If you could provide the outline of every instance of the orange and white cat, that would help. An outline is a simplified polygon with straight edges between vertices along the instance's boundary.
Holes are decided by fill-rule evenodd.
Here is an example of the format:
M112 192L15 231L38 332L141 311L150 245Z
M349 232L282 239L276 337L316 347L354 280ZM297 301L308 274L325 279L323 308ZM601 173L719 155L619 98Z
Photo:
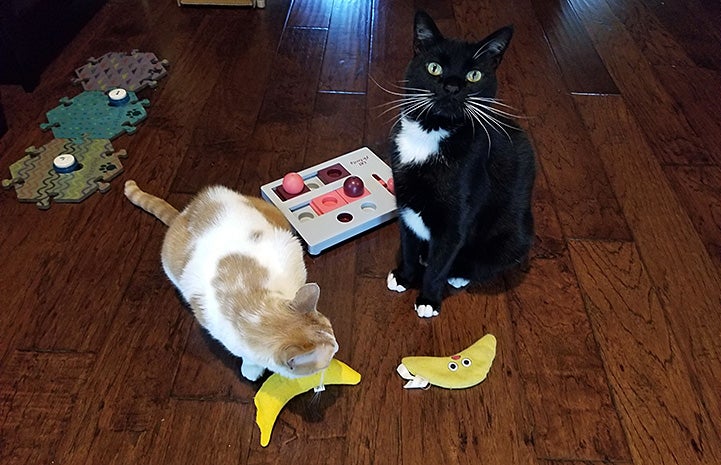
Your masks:
M283 215L273 206L258 198L245 196L221 186L209 187L198 193L181 213L164 200L142 191L133 180L125 183L125 195L134 204L152 214L169 226L162 247L161 258L164 270L190 306L198 322L233 354L243 359L241 371L245 378L256 381L266 369L288 377L306 376L327 368L338 347L330 321L316 309L320 290L316 283L307 283L302 248Z

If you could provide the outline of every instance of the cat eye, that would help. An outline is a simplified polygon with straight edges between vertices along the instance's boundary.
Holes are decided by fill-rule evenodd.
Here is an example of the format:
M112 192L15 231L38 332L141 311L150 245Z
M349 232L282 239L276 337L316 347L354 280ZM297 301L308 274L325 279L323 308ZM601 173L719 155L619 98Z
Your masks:
M448 366L448 367L450 371L454 372L458 370L458 366L457 363L453 362L450 362Z
M481 72L477 70L472 70L467 73L466 78L468 81L474 83L479 81L482 77L483 76Z
M427 70L430 74L434 76L438 76L442 74L443 69L442 68L440 64L433 62L431 62L426 65Z
M464 367L470 367L472 363L470 359L465 358L465 359L461 360L463 361L461 362Z

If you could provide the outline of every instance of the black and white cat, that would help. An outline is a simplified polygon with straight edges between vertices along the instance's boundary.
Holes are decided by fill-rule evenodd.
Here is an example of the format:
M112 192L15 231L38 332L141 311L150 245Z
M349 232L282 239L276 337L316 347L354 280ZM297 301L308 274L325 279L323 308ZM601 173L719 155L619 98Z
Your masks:
M419 11L415 17L414 56L407 68L403 97L397 102L402 110L391 140L391 161L400 220L401 252L398 267L388 274L388 288L401 293L410 287L421 287L414 307L420 318L439 315L446 283L459 289L473 282L487 281L507 269L526 260L534 236L531 200L535 174L535 161L532 147L524 133L513 121L504 104L496 100L497 84L495 73L514 32L511 27L502 28L478 43L470 43L444 38L429 15Z

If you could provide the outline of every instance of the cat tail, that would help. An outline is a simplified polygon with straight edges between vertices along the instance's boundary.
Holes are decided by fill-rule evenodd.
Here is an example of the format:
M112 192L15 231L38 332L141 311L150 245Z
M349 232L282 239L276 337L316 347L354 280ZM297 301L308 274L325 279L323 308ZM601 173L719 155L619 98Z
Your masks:
M164 200L141 190L133 180L129 180L125 182L124 190L125 196L135 205L152 214L168 226L179 214L178 210Z

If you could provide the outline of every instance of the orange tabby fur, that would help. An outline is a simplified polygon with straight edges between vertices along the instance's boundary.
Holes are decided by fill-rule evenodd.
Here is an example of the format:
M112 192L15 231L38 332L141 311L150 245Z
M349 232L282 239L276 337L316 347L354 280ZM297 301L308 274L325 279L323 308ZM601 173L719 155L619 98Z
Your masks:
M245 196L222 187L207 188L198 194L181 213L164 200L143 192L134 181L126 181L125 195L134 204L154 215L169 226L162 246L161 259L167 275L185 297L199 323L231 352L243 359L242 373L247 379L256 380L266 368L288 377L305 376L326 368L338 348L329 320L316 310L319 293L318 285L305 283L306 275L302 249L282 214L273 206L258 198Z

